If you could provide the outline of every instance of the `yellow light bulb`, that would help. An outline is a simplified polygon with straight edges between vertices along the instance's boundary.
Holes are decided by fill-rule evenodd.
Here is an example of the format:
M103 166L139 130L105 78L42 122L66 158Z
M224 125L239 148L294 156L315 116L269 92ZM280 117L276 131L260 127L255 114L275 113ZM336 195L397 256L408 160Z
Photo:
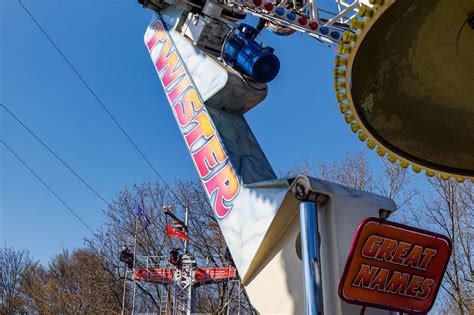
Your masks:
M350 125L352 132L356 133L358 130L360 130L360 128L359 124L355 123L353 123Z
M348 65L347 64L347 59L340 56L336 56L335 61L335 63L336 67L340 67Z
M343 81L335 81L334 84L334 89L337 91L345 89L345 82Z
M346 71L344 70L339 69L335 69L334 72L334 77L335 79L344 78L346 74Z
M344 30L343 37L343 42L344 42L348 43L356 40L357 38L357 36L353 33L348 30L346 30L345 32Z
M374 140L370 139L367 141L367 144L368 148L372 150L373 149L375 148L376 144Z
M365 141L367 139L367 135L363 132L359 132L361 133L358 133L358 136L361 141Z
M352 48L351 47L351 46L345 44L341 42L342 43L339 43L338 49L338 53L343 54L345 55L350 53Z
M440 177L444 180L449 180L450 178L451 177L447 174L441 174Z
M341 102L347 101L347 97L346 93L341 92L337 92L336 94L336 98L339 103L343 103Z
M359 10L359 16L364 17L371 17L373 15L374 11L373 9L368 7L365 5L361 5L360 9Z
M412 165L412 170L416 173L420 173L421 171L421 167L420 167L417 165Z
M350 110L350 109L349 105L345 104L340 104L340 110L342 114L343 112L343 114Z
M347 113L344 115L346 123L348 123L348 124L352 122L354 120L354 116L352 114L348 113Z
M405 170L407 168L409 164L407 163L409 162L404 161L400 161L400 167L404 168Z
M383 157L385 154L386 153L384 149L380 147L379 146L376 150L376 153L381 157Z
M358 19L354 17L355 18L351 19L350 26L351 29L362 29L365 25L366 24L362 21L359 21Z
M436 173L435 172L430 170L426 170L426 174L428 177L432 177L435 176Z

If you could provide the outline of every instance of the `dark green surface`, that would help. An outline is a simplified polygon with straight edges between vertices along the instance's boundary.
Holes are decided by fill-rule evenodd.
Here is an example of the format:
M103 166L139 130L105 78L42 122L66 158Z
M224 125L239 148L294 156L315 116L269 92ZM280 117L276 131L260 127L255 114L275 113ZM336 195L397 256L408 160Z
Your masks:
M396 153L415 163L442 171L468 176L474 176L474 32L466 22L470 13L474 13L474 0L432 0L428 1L412 0L401 0L389 7L368 32L357 53L352 70L352 91L354 103L363 123L377 140Z

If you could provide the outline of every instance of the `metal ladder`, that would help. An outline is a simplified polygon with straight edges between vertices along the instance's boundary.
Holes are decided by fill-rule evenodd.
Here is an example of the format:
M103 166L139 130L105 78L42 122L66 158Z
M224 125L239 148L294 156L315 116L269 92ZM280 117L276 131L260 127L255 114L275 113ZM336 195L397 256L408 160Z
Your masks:
M169 260L167 256L146 256L146 270L152 269L159 268L170 268ZM172 285L172 281L171 283L166 285L162 285L160 289L160 293L159 314L163 314L165 315L169 314L168 306L170 285Z
M166 285L162 286L160 294L161 298L160 303L160 309L159 314L164 314L164 315L168 314L168 300L169 296L168 293L169 285Z

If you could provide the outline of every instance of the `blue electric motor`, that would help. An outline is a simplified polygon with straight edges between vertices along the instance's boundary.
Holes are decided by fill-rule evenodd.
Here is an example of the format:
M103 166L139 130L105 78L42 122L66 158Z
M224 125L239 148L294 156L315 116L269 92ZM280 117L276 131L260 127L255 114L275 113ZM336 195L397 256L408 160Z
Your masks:
M225 42L222 55L226 63L228 64L237 70L246 74L251 77L256 81L262 83L267 83L274 79L278 74L280 67L280 63L278 57L273 54L274 49L270 47L264 47L255 41L255 38L259 32L256 28L246 24L241 24L228 38Z

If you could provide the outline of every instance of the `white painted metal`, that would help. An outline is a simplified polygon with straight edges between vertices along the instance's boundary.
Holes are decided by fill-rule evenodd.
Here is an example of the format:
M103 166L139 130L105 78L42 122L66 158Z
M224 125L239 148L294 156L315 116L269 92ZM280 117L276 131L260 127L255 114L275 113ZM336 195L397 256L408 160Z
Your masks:
M348 5L344 8L343 9L341 5L346 5L346 3L339 2L338 4L340 9L340 12L332 18L327 21L324 25L325 26L332 26L334 23L339 22L344 24L348 23L348 22L350 18L344 18L351 13L356 12L359 5L358 1L354 1L352 4ZM354 15L353 13L351 17L355 16Z
M343 315L359 313L361 307L347 304L338 298L338 284L344 268L351 243L359 222L368 217L378 217L380 208L391 212L396 208L392 200L376 195L317 179L311 178L311 186L322 195L318 202L318 227L321 238L320 246L321 268L321 274L323 286L323 301L325 314ZM280 314L305 314L303 283L303 272L301 259L298 254L300 227L298 211L298 201L294 199L284 202L280 211L293 212L294 216L284 217L287 224L284 232L278 236L274 234L276 239L268 252L265 266L253 277L251 282L246 284L247 292L255 308L263 314L275 313ZM368 308L366 314L388 314L384 311ZM274 225L267 233L272 234L272 230L281 230L283 225Z

